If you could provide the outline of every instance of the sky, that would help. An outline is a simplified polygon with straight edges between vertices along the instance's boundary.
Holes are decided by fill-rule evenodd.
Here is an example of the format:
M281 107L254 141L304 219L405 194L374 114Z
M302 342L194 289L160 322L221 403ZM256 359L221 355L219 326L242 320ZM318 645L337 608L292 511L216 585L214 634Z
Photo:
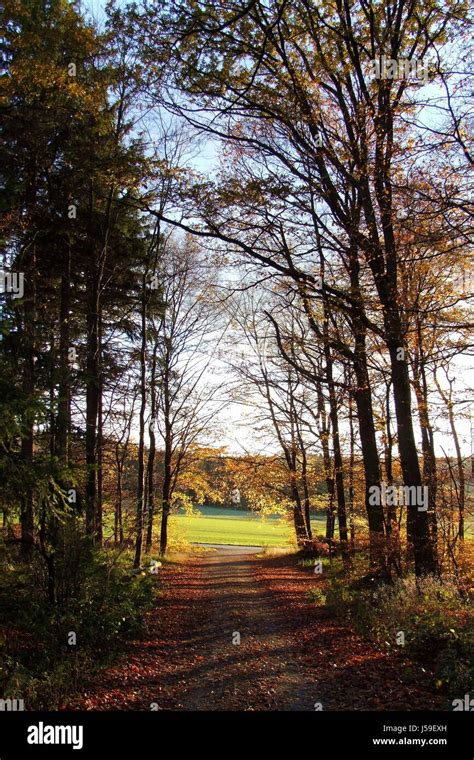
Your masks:
M240 453L259 450L263 444L256 440L253 422L255 415L251 405L251 399L247 399L244 405L231 400L219 419L220 434L215 442L228 448L231 453ZM197 171L204 174L211 174L218 168L219 152L215 144L207 140L201 142L200 151L194 154L190 162L191 166ZM434 406L431 410L434 420L437 456L442 456L443 452L452 456L455 452L451 435L447 434L448 424L441 414L441 406L438 411ZM472 450L472 439L474 432L474 417L471 424L468 416L469 405L464 403L461 407L457 407L456 422L464 456L469 456ZM461 357L457 362L457 369L455 373L454 388L459 390L466 386L474 386L473 358ZM103 24L105 2L101 0L83 0L82 6L96 23ZM205 381L215 381L222 376L222 382L227 381L228 377L225 360L214 358L211 362ZM277 447L266 445L267 452L274 451ZM344 424L342 430L344 435Z

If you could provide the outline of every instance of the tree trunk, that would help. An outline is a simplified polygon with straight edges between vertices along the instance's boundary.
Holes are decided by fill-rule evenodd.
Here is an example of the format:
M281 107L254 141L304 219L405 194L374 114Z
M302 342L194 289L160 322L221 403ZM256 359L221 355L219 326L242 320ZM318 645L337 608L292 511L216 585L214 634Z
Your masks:
M124 540L123 533L122 502L123 497L122 492L122 485L123 463L119 454L117 445L116 450L116 470L117 474L116 479L116 491L114 517L114 541L115 545L119 544L122 545Z
M98 369L98 392L99 396L98 400L97 421L97 489L96 512L95 525L96 523L96 539L98 546L102 546L103 536L103 457L104 453L103 434L103 391L104 389L102 359L102 344L103 340L102 331L102 307L99 303L98 328L99 362Z
M329 440L330 430L325 408L324 399L321 381L316 381L318 412L318 431L323 453L323 464L327 491L328 499L328 505L326 511L326 539L331 542L334 537L334 512L335 486L329 446Z
M70 337L70 326L69 321L70 299L71 259L70 243L69 239L65 248L61 280L59 326L59 358L58 397L57 401L58 409L56 423L56 452L61 462L67 466L69 459L70 413L70 363L69 359Z
M97 272L94 272L88 307L87 324L86 369L86 464L87 468L85 493L86 503L86 532L95 541L97 527L96 523L97 515L97 429L100 393L99 370L99 337L98 322L99 300L99 288Z
M349 560L347 522L342 455L340 445L339 426L337 402L335 387L333 379L333 362L330 347L326 341L324 349L325 355L325 369L328 389L334 460L338 523L339 535L341 546L341 552L344 560Z
M360 268L357 245L353 243L350 252L350 267L351 295L355 299L351 316L351 325L354 338L354 348L352 358L355 380L354 396L356 404L359 432L363 461L365 484L365 507L368 519L370 548L370 568L386 571L386 530L383 507L380 499L375 505L369 496L375 489L381 494L381 470L377 443L372 401L372 392L367 362L366 339L366 329L363 322L364 308L360 286ZM360 216L357 209L357 221Z
M141 563L143 542L144 524L144 498L145 448L144 440L145 426L146 392L146 354L147 332L147 308L146 277L144 277L142 284L141 327L142 337L140 351L140 401L139 424L138 469L137 495L136 510L136 542L135 549L134 568L139 568Z
M30 404L33 400L35 389L35 334L36 312L36 247L33 243L26 263L24 275L24 360L22 386L23 392ZM22 495L20 513L21 541L21 555L26 562L31 559L35 539L34 532L34 495L32 486L27 486ZM21 446L21 458L28 468L33 467L34 451L34 423L33 416L29 414L29 418L25 422L25 432L22 437Z
M397 339L391 337L389 341L389 349L392 369L393 387L398 436L398 443L403 479L406 486L418 488L422 488L422 479L418 459L413 427L411 403L411 390L407 362L405 358L401 358L400 346L403 350L404 345L398 315L393 318L394 328L391 333L397 333ZM437 568L436 556L430 535L427 511L422 511L417 504L407 506L407 541L413 545L415 564L415 571L418 576L435 573Z
M377 493L381 494L381 474L373 414L370 383L366 363L365 347L358 339L355 351L354 369L356 378L356 387L354 393L356 404L365 480L365 505L368 519L370 539L370 563L372 568L385 569L386 565L385 554L385 520L381 499L375 504L371 503L370 495L377 488Z
M166 554L168 539L168 521L170 512L171 490L171 442L170 435L167 434L165 443L164 460L164 473L162 491L162 511L160 535L160 555L163 556Z
M413 381L417 403L420 427L422 439L423 467L423 481L428 489L428 510L429 526L431 533L431 539L435 548L437 543L436 506L437 478L436 463L436 457L434 447L434 436L428 412L428 403L426 382L423 370L416 361L413 370ZM424 360L421 356L421 362Z
M150 385L150 401L152 420L149 431L150 441L147 468L147 528L146 547L147 551L151 550L153 542L153 531L154 509L155 489L154 468L156 453L155 419L156 411L156 378L157 348L156 343L153 352Z
M458 531L459 539L464 542L465 524L464 514L465 510L465 476L461 449L455 421L452 399L442 389L435 375L435 379L438 391L446 406L452 435L456 453L456 459L459 485L458 496Z
M350 447L349 470L349 487L348 491L349 495L349 508L348 512L350 536L350 544L351 554L355 554L355 534L354 511L354 500L355 494L354 481L355 471L354 473L355 463L355 436L354 425L353 402L353 398L351 392L349 391L348 403L349 405L349 441Z
M389 576L391 575L393 567L399 577L401 574L401 558L400 535L399 523L397 519L397 509L396 505L389 504L386 509L387 553L387 564ZM387 486L392 486L393 482L393 437L391 427L390 395L392 383L390 378L386 384L385 401L385 427L384 458L385 474Z

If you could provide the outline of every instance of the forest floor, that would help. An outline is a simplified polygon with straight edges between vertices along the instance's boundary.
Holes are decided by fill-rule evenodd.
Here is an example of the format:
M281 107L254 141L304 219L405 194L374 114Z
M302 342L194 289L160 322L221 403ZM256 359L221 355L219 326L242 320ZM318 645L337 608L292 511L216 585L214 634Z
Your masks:
M418 667L420 677L403 684L402 677L410 663L405 663L401 649L386 654L330 615L327 609L310 602L307 592L321 582L310 570L301 568L293 555L267 556L253 552L246 546L195 553L180 562L165 564L161 570L161 592L156 607L150 614L147 640L131 642L125 656L113 667L103 671L88 683L83 693L70 700L63 709L108 710L290 710L294 711L333 710L394 710L447 709L441 697L428 687L428 676Z

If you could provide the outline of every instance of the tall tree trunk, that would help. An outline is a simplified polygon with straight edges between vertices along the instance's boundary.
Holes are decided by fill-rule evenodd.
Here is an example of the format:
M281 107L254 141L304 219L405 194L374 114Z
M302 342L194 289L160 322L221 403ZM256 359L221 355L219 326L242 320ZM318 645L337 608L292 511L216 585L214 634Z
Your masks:
M370 547L370 568L386 571L386 527L381 499L376 503L369 496L375 490L381 495L381 469L377 444L372 401L372 391L367 363L366 330L364 323L365 312L360 287L360 267L357 244L352 244L350 254L350 268L351 294L354 300L351 316L351 326L354 339L354 348L352 358L355 380L354 396L356 404L359 432L363 461L365 484L365 507L368 519ZM358 209L356 213L357 223L359 219Z
M87 468L85 493L86 501L86 532L95 540L97 527L96 523L97 515L97 429L100 393L99 368L99 333L98 329L99 295L98 273L94 271L88 307L87 324L86 367L86 464Z
M35 365L36 293L36 246L33 242L27 256L24 277L24 323L23 327L24 343L24 360L22 386L23 392L29 403L33 402L35 390ZM31 558L34 545L34 495L32 486L27 486L22 495L20 513L21 541L21 556L27 561ZM28 468L33 467L34 451L34 416L30 413L25 421L25 431L22 437L21 446L21 458Z
M297 486L296 488L292 482L291 491L293 507L293 521L298 548L306 548L308 541L308 537L299 493Z
M101 547L103 539L103 460L104 452L103 429L103 400L104 384L102 360L103 324L102 306L99 302L98 329L99 362L98 373L98 392L97 429L97 483L96 522L96 542Z
M119 448L117 444L116 449L116 492L115 499L114 522L114 543L122 545L124 540L123 531L123 518L122 513L123 491L123 462L119 452Z
M340 542L343 559L349 560L347 520L343 468L343 462L340 441L338 411L336 394L333 376L333 362L331 354L331 349L326 341L324 348L325 356L325 368L328 390L334 461L338 524Z
M397 519L397 508L395 504L390 504L386 506L386 526L388 542L387 562L389 575L391 575L393 568L399 577L401 574L401 558L400 535L399 523ZM387 486L393 486L393 436L391 426L391 416L390 399L392 382L390 377L386 383L385 400L385 429L384 452L384 463Z
M456 453L456 461L459 485L458 488L458 532L459 538L463 543L465 530L465 520L464 516L465 510L465 476L461 449L455 421L454 411L451 394L448 395L442 388L435 374L435 380L438 391L446 406L448 413L448 417Z
M434 444L434 435L428 411L428 392L424 367L424 359L421 341L420 326L418 332L419 342L412 368L413 382L417 404L421 435L423 459L423 481L428 489L428 515L432 541L435 548L437 543L436 506L437 481L436 458Z
M349 391L348 399L349 411L349 443L350 447L349 464L349 487L348 491L349 499L349 507L348 512L350 536L350 543L351 553L355 554L355 531L354 512L355 490L354 486L355 472L355 437L354 424L353 397L351 391Z
M165 336L165 345L166 347L163 364L162 381L162 386L161 390L163 402L164 443L163 462L163 478L161 504L162 512L161 516L160 539L160 555L164 556L167 550L168 536L168 523L170 511L172 472L173 441L172 434L171 411L171 390L170 386L171 372L171 343Z
M154 469L156 454L156 439L155 430L156 408L156 379L157 347L155 343L153 353L150 383L150 401L152 420L149 430L149 434L150 440L147 467L147 528L146 547L147 551L151 550L153 542L153 524L154 516L155 484Z
M406 346L400 317L397 306L389 300L385 308L386 340L390 355L392 374L395 411L397 425L399 454L404 483L408 487L419 490L423 486L413 426L411 399L411 389L407 359L405 355ZM415 565L415 571L418 576L435 573L437 569L436 552L430 535L428 513L417 504L410 504L407 508L407 539L413 546Z
M306 450L301 434L299 437L302 461L301 472L301 478L303 490L303 514L305 525L306 533L308 540L312 540L311 518L310 509L310 494L307 467L307 457Z
M58 409L56 423L56 452L63 465L67 466L69 459L70 413L70 400L71 396L70 383L70 363L69 359L70 337L70 326L69 322L70 300L71 256L70 243L69 238L64 252L63 269L61 276L60 297L59 332L59 361L58 384Z
M300 428L300 422L298 410L296 409L293 388L293 378L290 370L288 387L289 391L289 405L291 440L291 446L288 450L288 460L290 468L291 489L294 508L294 514L295 530L298 544L304 547L311 539L311 530L309 514L309 492L307 488L306 473L306 457L304 440ZM303 487L303 500L301 496L298 481L299 462L298 457L299 452L302 458L301 479Z
M171 486L172 474L171 470L172 464L172 454L171 433L168 428L165 435L164 465L163 474L162 497L162 511L160 535L160 555L163 556L166 554L168 539L168 525L171 503Z
M86 398L86 464L87 468L86 485L86 531L92 538L94 543L101 538L102 525L98 523L98 517L101 513L101 505L99 501L98 474L99 460L99 418L102 390L102 347L101 342L102 322L102 290L104 273L108 252L108 245L111 228L111 211L115 189L114 184L110 186L105 209L102 240L102 246L97 257L97 234L94 223L94 191L91 183L89 189L89 222L91 229L88 236L90 248L89 283L89 298L87 314L86 373L87 377ZM117 137L119 128L117 125Z
M422 478L419 464L413 424L411 402L411 388L406 350L405 327L403 323L398 291L398 254L393 222L391 165L393 145L393 113L388 109L383 109L376 119L374 166L374 189L378 212L374 209L369 178L364 169L360 184L360 197L371 243L361 240L368 264L372 272L383 314L384 338L390 357L399 454L404 484L418 493L422 486ZM413 545L416 576L435 573L437 569L436 551L431 539L427 512L419 508L419 504L410 504L407 510L407 541ZM379 233L377 215L380 219L381 236Z
M365 348L365 339L358 335L356 341L354 364L354 369L356 380L356 386L354 393L356 404L365 480L365 505L368 519L370 539L370 563L372 567L381 569L385 568L385 521L381 499L376 500L369 498L376 488L377 493L381 495L381 474L373 413L370 382L367 368Z
M329 427L329 422L326 413L321 381L317 380L316 383L318 415L317 413L319 440L320 438L323 454L323 464L328 500L328 505L326 511L326 539L331 542L334 537L334 513L335 487L332 463L330 454L329 441L330 432Z
M289 466L290 480L290 489L293 506L293 515L295 531L298 546L304 548L310 539L304 515L303 507L297 481L296 441L293 432L292 439L292 448L287 447L285 452Z
M70 381L69 348L70 329L69 324L70 297L71 254L69 235L64 248L61 275L59 313L59 365L57 371L52 370L51 387L53 394L57 377L57 413L51 438L51 454L58 457L62 467L67 468L69 461L70 405ZM56 555L60 526L55 515L50 515L48 521L44 512L41 523L40 542L46 565L48 578L48 598L51 604L58 602L56 583ZM71 484L63 480L60 484L62 489L67 491ZM55 358L54 346L52 351Z
M147 334L147 294L146 289L147 285L146 278L144 276L142 284L141 321L141 333L142 337L140 351L140 400L139 423L138 468L138 473L136 511L136 537L134 567L139 568L141 563L143 542L144 524L144 494L145 484L144 480L145 466L145 446L144 442L145 424L146 395L146 356Z

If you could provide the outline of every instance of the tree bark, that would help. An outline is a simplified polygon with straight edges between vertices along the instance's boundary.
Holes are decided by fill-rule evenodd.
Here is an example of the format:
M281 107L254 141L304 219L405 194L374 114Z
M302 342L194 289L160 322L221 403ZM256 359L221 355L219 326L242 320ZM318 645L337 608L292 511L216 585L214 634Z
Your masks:
M85 493L86 507L86 532L95 541L97 527L96 523L97 515L97 428L100 392L99 373L99 336L98 323L99 301L99 286L97 272L93 271L93 281L91 285L87 319L86 370L86 464L87 468Z
M465 520L464 516L465 512L465 476L461 449L455 421L453 405L451 397L443 391L439 382L435 374L435 380L438 391L446 406L448 413L448 417L456 453L456 461L459 485L458 494L458 532L459 538L463 543L465 535Z
M35 366L34 362L35 354L36 292L36 245L32 244L27 259L24 274L24 323L23 327L24 343L24 355L22 387L23 392L29 403L33 402L35 390ZM21 544L21 557L26 561L31 560L35 538L34 495L32 486L27 486L22 496L20 512ZM21 446L21 458L28 468L33 467L34 451L34 424L33 415L29 414L25 422L25 432L22 437Z
M147 468L147 529L146 546L147 552L151 550L153 542L153 531L155 491L155 484L154 469L156 454L156 437L155 433L156 405L156 378L157 348L155 343L152 361L150 384L150 401L151 413L153 422L150 426L149 433L150 438Z
M146 379L147 314L147 307L146 276L144 276L142 283L141 306L141 332L140 363L140 400L139 423L138 463L137 486L136 515L136 540L135 549L134 568L139 568L141 564L143 543L144 523L144 498L145 448L144 438L145 428L145 413L147 396Z

